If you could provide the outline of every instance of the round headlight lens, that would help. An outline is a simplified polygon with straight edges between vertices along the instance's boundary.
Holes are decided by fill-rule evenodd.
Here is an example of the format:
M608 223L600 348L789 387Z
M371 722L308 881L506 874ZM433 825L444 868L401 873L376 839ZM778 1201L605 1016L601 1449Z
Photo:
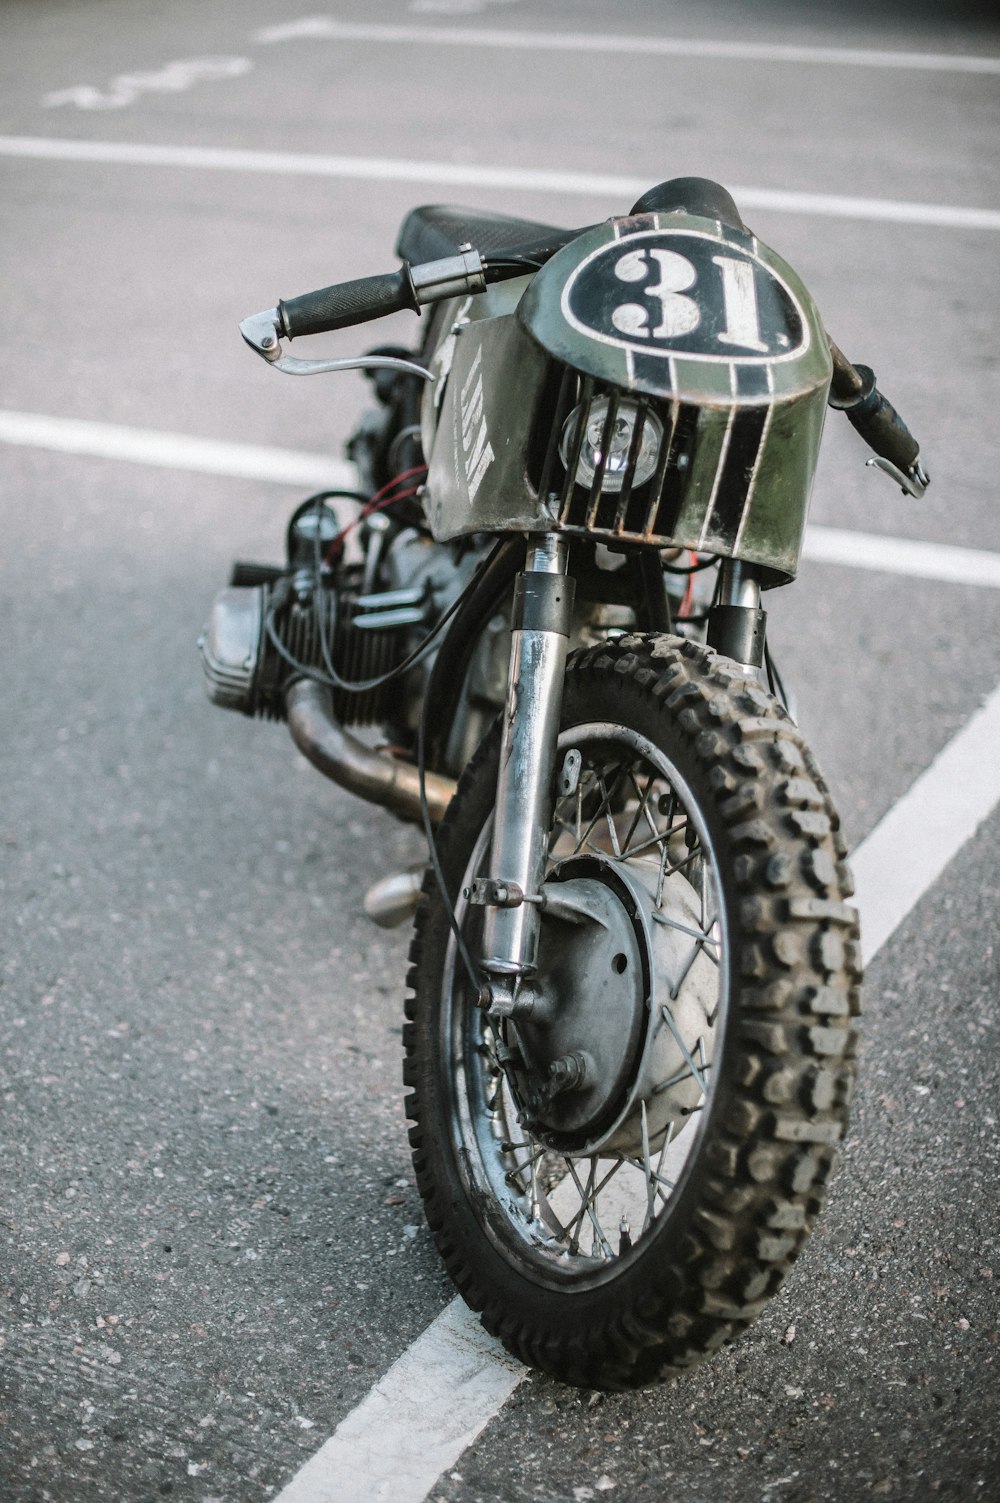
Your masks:
M634 402L624 400L619 402L613 423L603 475L602 489L611 492L620 491L624 482L636 427L639 420L639 409ZM601 396L593 399L588 410L583 441L575 476L575 483L590 488L601 459L601 447L608 416L609 398ZM643 484L653 475L656 468L663 436L662 424L656 413L646 408L632 482L634 488ZM560 442L560 458L568 468L582 411L578 406L565 421Z

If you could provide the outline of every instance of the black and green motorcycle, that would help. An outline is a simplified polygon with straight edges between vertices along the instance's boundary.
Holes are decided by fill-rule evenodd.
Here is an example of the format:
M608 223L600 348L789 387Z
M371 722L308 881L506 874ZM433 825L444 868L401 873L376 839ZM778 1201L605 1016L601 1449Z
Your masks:
M574 1384L617 1388L653 1382L734 1339L782 1284L820 1209L851 1099L861 963L845 848L828 788L792 717L767 645L761 592L794 580L827 405L841 407L899 485L916 496L927 486L915 443L865 367L852 365L829 340L813 301L794 271L747 228L727 191L703 179L675 179L650 190L628 214L579 231L441 205L410 212L397 241L402 269L282 302L240 326L247 342L278 370L298 374L362 367L377 399L348 446L357 482L307 499L292 515L283 564L240 564L214 605L201 644L212 700L250 715L284 718L304 755L339 784L426 829L427 873L396 873L372 889L366 906L384 924L416 914L404 1033L406 1102L416 1176L439 1251L464 1298L516 1356ZM384 345L354 360L298 360L283 342L410 309L428 311L416 350Z

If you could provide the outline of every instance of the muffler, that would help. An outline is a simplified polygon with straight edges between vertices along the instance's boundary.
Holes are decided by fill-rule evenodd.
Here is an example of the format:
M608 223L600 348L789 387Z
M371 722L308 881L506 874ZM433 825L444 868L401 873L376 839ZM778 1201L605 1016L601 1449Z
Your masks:
M423 868L392 874L375 883L366 893L363 905L366 916L381 928L391 929L411 920L417 909L423 881Z

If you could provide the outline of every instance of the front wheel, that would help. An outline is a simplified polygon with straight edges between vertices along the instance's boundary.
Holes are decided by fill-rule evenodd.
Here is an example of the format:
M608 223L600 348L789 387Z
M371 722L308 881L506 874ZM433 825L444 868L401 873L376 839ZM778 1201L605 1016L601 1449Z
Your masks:
M647 1384L698 1360L739 1334L782 1283L820 1207L854 1083L852 1017L860 1008L857 925L837 817L814 760L784 710L722 659L696 643L632 635L575 655L568 664L559 755L560 775L541 910L538 967L516 1016L502 1020L481 1012L437 886L428 878L415 926L405 1040L410 1134L417 1179L437 1246L461 1294L512 1353L570 1383L614 1389ZM500 738L493 734L470 764L438 835L442 870L467 949L476 956L483 912L466 901L473 880L488 871Z

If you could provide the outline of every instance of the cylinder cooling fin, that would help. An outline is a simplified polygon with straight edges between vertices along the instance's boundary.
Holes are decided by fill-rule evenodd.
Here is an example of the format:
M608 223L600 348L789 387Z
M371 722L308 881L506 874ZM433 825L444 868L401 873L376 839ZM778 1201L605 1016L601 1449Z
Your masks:
M292 592L290 574L255 585L231 586L217 595L200 642L209 697L215 704L269 720L285 719L285 693L293 679L314 674L328 676L323 639L337 676L351 683L383 676L402 660L406 646L405 628L361 629L355 625L355 616L367 613L358 608L359 584L347 571L338 581L336 594L324 587L300 600ZM390 718L392 685L359 693L334 690L333 711L342 724L371 725Z

